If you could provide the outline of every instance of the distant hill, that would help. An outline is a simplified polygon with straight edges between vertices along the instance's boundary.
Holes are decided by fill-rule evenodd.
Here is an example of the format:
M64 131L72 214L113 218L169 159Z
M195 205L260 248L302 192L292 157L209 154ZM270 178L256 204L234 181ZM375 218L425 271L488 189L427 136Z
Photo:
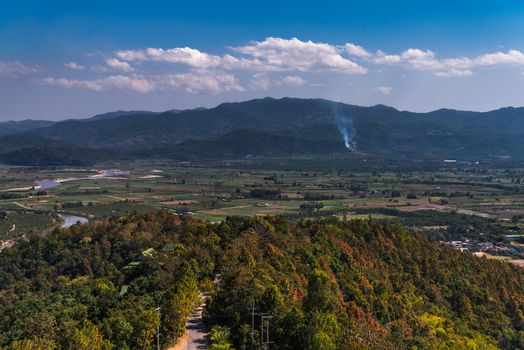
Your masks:
M52 147L64 147L68 145L58 140L51 140L37 135L25 134L14 134L0 137L0 155L17 150L27 148L47 146Z
M116 157L112 152L96 150L71 146L65 147L41 146L20 149L0 155L0 161L6 164L14 165L33 166L87 166Z
M328 140L324 140L316 141L287 136L273 135L252 129L240 129L211 140L190 140L171 147L164 147L143 153L152 156L183 160L196 159L230 159L261 156L266 157L278 157L307 154L316 155L345 152L346 150L342 143L338 141Z
M116 118L139 114L142 115L151 115L158 114L158 112L142 111L127 111L119 110L117 111L109 112L93 116L93 117L87 119L87 121L100 120L114 119Z
M0 136L3 136L27 131L33 129L46 127L54 124L56 122L44 120L36 120L26 119L28 120L14 121L0 122Z
M524 108L504 108L488 112L473 112L442 109L427 113L417 113L402 111L383 105L364 107L339 103L321 99L266 98L236 103L224 103L210 109L174 110L160 113L140 111L117 111L81 120L68 120L21 132L16 135L25 139L32 137L44 140L44 144L56 143L95 149L108 149L136 154L150 154L153 149L155 154L178 158L213 157L243 157L250 152L261 155L280 156L302 153L327 153L344 151L343 134L347 135L349 144L363 154L426 158L450 158L467 157L474 158L508 156L520 159L524 158L522 141L524 134ZM0 150L8 141L0 136Z

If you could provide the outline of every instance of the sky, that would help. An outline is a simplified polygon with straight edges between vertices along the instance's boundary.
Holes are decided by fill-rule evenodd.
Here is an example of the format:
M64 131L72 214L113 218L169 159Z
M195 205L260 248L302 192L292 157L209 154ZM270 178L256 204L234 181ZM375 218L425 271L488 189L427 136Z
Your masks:
M269 96L277 98L286 96L309 98L318 97L360 105L386 104L399 109L423 112L441 108L450 108L483 111L508 106L524 106L524 1L430 1L272 1L190 1L78 0L74 1L0 0L0 120L43 119L56 120L85 117L114 110L163 110L214 106L223 102L240 101Z

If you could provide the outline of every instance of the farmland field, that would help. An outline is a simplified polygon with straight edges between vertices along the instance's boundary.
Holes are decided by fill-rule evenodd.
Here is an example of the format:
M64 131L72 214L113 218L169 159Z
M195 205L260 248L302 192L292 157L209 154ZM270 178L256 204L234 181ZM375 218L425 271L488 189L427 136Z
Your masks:
M178 215L190 215L201 220L215 222L230 216L283 215L292 218L324 216L337 216L345 219L370 218L383 221L399 221L443 241L466 240L505 242L505 236L517 237L514 242L520 241L519 234L524 234L524 170L514 165L504 170L486 165L455 167L432 164L425 169L419 165L393 166L377 165L336 160L285 159L279 160L220 162L204 164L157 162L153 164L138 162L111 164L118 171L106 171L110 167L103 164L95 168L54 168L0 167L0 229L2 239L13 238L61 225L57 213L67 213L86 217L93 221L126 215L134 211L139 212L166 210ZM58 186L50 188L39 188L36 182L43 179L56 181ZM521 246L512 246L513 255L520 256Z

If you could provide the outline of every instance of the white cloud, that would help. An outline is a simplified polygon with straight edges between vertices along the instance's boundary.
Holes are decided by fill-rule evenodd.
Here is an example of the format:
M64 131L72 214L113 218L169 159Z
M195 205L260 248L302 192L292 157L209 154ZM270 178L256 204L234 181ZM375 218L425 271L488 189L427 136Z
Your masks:
M302 78L298 76L286 76L277 80L277 85L281 85L298 86L306 84L306 81Z
M200 69L220 68L229 70L236 69L242 69L258 71L337 71L347 73L367 73L366 68L342 56L340 52L345 51L336 46L324 43L318 43L310 41L302 41L296 38L289 39L275 38L270 37L262 41L255 41L244 46L231 48L237 55L226 54L222 56L218 56L187 47L181 47L168 49L156 48L150 48L138 50L121 50L114 52L117 58L124 61L153 61L174 63ZM358 50L360 55L365 55L364 49L352 44L348 44L353 51Z
M474 61L476 65L482 66L497 65L524 65L524 55L521 51L515 50L510 50L506 52L499 52L481 55L477 57Z
M287 76L276 78L272 80L264 73L255 73L250 81L250 87L254 90L266 90L272 86L299 86L303 85L307 83L302 77L296 76Z
M437 59L435 53L430 50L423 50L415 48L411 48L398 55L388 55L381 51L376 52L373 62L376 64L383 64L388 65L395 64L400 65L417 70L449 70L449 76L466 76L474 74L469 69L480 67L493 66L519 66L524 65L524 55L521 51L515 50L509 50L506 52L499 52L482 54L472 58L466 57L456 57ZM437 72L436 76L445 76L448 72Z
M304 73L322 73L366 74L370 67L375 74L385 71L385 67L396 66L415 71L429 72L439 78L464 77L472 76L483 67L517 67L524 66L524 55L521 51L513 50L480 54L476 56L438 57L434 51L428 49L410 48L398 53L386 53L380 50L373 52L359 45L349 42L342 45L321 42L305 41L295 38L287 39L275 37L269 37L261 41L253 41L241 46L229 48L229 53L216 55L188 47L162 48L146 48L134 50L118 50L109 58L102 53L92 56L105 61L105 65L88 66L90 73L95 72L102 77L87 79L61 78L45 78L41 83L66 87L79 87L99 91L110 89L130 90L145 93L158 89L173 89L193 94L205 93L214 94L225 92L243 92L246 86L254 90L265 90L280 86L296 87L308 84L302 76L310 76ZM0 75L13 77L39 71L40 66L28 66L18 61L8 62L0 61ZM87 68L75 62L68 62L63 65L74 71L87 70ZM392 88L388 86L379 86L373 90L386 96L392 92ZM166 72L165 62L176 65ZM142 75L132 74L136 67L140 67ZM121 75L111 74L112 70L122 72Z
M27 75L33 73L39 72L41 70L41 66L30 66L23 63L19 61L0 61L0 76L5 76L9 77L14 78L18 77L22 75Z
M119 60L115 58L107 58L106 61L107 66L115 70L119 70L125 72L130 72L134 71L134 69L129 63L122 61Z
M70 69L75 70L84 70L86 69L85 66L82 65L75 62L67 62L69 63L65 63L64 66Z
M128 90L144 93L152 91L155 87L155 83L150 80L137 76L130 76L114 75L102 78L90 80L83 80L60 78L53 78L51 77L40 80L41 83L45 85L55 85L67 88L79 87L97 91L101 91L109 89Z
M258 73L253 75L252 79L250 81L250 87L254 90L266 90L272 85L269 78L265 74L261 73Z
M358 45L351 43L346 43L344 47L347 53L352 56L360 57L364 58L368 58L372 56L372 54L362 47Z
M190 72L166 75L160 78L161 82L166 85L179 89L192 94L206 93L215 94L234 91L239 92L246 91L240 84L238 80L234 75L222 72L202 71L190 71Z
M389 86L378 86L375 90L375 91L385 95L389 95L392 92L393 88Z
M336 46L324 43L318 43L310 41L302 41L296 38L288 39L270 37L262 41L255 41L245 46L232 48L236 52L248 56L257 63L253 68L270 71L338 71L346 73L367 73L366 68L348 59L341 56L339 50Z
M353 43L349 43L339 46L333 44L301 40L296 38L287 39L275 37L269 37L262 41L254 41L242 46L230 48L234 53L221 56L208 53L189 47L180 47L168 49L156 48L149 48L137 50L119 50L115 54L120 61L153 61L174 63L198 69L247 70L262 72L339 72L357 74L367 73L368 69L365 65L373 64L378 65L399 65L409 69L424 71L445 71L453 69L466 70L477 67L492 66L524 65L524 54L517 50L482 54L475 57L458 57L438 58L434 51L427 49L409 48L398 54L388 54L380 50L373 53L363 47ZM361 64L353 61L347 57L355 57L361 59Z
M417 70L433 70L442 68L442 63L437 60L434 53L430 50L423 50L415 48L411 48L404 51L399 55L388 55L381 51L378 51L375 56L374 63L387 65L394 64L399 64Z
M451 70L434 72L433 74L436 76L445 78L460 77L468 77L474 75L474 73L470 70L450 69Z
M154 61L174 63L180 64L195 68L209 68L218 66L221 62L221 58L219 56L211 55L189 47L185 47L181 48L174 48L165 50L161 48L148 48L144 50L131 50L125 51L121 50L116 52L116 56L122 60L127 61Z

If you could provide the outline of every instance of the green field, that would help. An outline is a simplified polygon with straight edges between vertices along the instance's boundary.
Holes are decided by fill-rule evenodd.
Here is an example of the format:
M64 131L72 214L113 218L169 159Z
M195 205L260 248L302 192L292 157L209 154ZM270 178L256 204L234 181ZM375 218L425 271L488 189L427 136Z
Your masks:
M111 167L103 164L96 168L61 168L0 167L0 210L5 218L0 221L0 232L4 239L41 231L58 224L53 215L60 212L89 217L92 221L127 215L133 211L142 212L165 210L181 215L191 215L204 221L219 221L229 216L284 215L292 218L326 216L336 216L348 219L372 217L377 220L400 220L410 227L449 226L447 230L431 231L440 240L475 238L501 240L505 234L524 234L524 183L524 169L514 167L503 170L487 165L458 168L430 167L424 169L407 162L405 168L391 167L369 164L368 168L334 160L286 159L288 160L219 162L203 164L160 162L150 164L143 162L133 162L110 165L123 171L113 176L104 177L100 171ZM46 189L35 188L35 181L43 179L61 181L60 186ZM316 209L306 209L312 202ZM17 229L11 231L14 223Z

